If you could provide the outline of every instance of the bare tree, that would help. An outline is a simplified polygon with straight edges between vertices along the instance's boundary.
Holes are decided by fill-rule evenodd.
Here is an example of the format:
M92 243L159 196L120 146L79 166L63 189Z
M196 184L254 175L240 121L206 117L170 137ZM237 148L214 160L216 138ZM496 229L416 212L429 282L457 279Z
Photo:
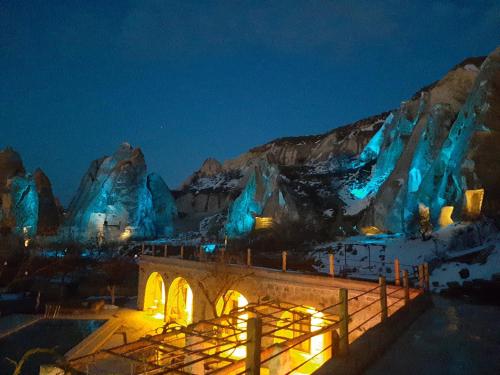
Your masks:
M107 290L110 295L111 299L111 304L114 305L115 301L116 287L124 284L129 277L133 274L137 266L131 259L124 257L114 257L109 260L102 262L100 266L101 270L104 272L106 279L107 286Z
M198 281L198 285L203 295L210 307L213 317L217 317L219 314L223 314L226 310L231 297L231 295L227 291L234 290L241 281L253 275L253 272L236 272L232 271L227 260L230 258L221 253L216 257L214 262L209 263L209 269L205 275L200 279ZM219 305L220 312L217 310ZM222 300L222 304L218 302Z

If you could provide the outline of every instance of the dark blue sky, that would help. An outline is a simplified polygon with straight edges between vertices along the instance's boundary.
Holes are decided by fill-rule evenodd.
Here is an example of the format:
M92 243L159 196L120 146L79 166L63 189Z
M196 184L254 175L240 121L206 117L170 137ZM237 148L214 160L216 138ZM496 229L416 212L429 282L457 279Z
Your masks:
M224 160L277 137L321 133L338 126L397 106L421 87L441 77L446 71L465 57L486 54L500 44L500 5L498 1L261 1L166 1L152 0L130 1L10 1L0 0L0 148L10 145L20 152L28 169L43 168L53 182L55 193L67 204L92 159L112 153L123 140L142 148L150 171L159 172L174 189L209 156Z

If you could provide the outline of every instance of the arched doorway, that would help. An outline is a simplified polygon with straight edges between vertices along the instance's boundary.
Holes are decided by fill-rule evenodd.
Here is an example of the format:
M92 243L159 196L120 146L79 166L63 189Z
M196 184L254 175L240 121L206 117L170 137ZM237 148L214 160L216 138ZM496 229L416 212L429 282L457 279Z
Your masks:
M162 276L157 272L153 272L148 278L145 289L144 300L144 311L147 311L156 318L160 319L164 319L165 303L165 285Z
M311 307L301 306L292 309L283 313L277 323L277 327L282 329L278 330L275 337L274 342L279 343L298 338L310 332L317 331L328 324L323 320L324 314ZM329 350L323 350L330 345L331 341L330 337L326 334L321 334L301 342L290 349L290 356L293 367L297 366L301 363L307 363L296 370L300 373L312 373L331 357Z
M217 315L220 316L229 314L234 310L242 308L248 305L248 300L239 292L235 290L228 290L225 294L218 299L216 306ZM246 332L248 315L247 313L242 313L221 322L221 324L227 326L224 335L228 336L230 341L245 341L247 336ZM246 347L243 345L237 347L233 350L227 351L223 355L238 359L246 357Z
M193 322L193 296L192 289L184 278L178 276L172 283L168 292L166 316L167 322L174 322L185 327Z

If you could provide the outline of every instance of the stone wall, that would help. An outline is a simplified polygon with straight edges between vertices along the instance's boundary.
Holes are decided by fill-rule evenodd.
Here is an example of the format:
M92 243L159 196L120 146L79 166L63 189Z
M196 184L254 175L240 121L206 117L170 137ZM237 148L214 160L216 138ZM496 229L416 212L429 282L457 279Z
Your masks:
M138 310L144 310L144 296L147 280L152 273L157 272L162 276L167 294L170 286L177 277L183 277L191 287L193 294L193 322L213 318L213 312L202 290L202 286L215 289L220 287L221 280L231 275L239 281L229 287L239 292L251 303L256 303L260 301L285 302L312 307L319 311L338 302L339 288L345 288L349 289L349 310L354 311L365 306L379 298L379 291L368 292L378 285L372 282L357 281L318 275L309 275L292 272L236 265L222 265L218 263L213 263L183 260L176 257L166 258L162 257L142 256L139 265L138 302ZM360 320L368 314L373 314L381 310L376 303L366 310L366 314L357 314ZM388 294L396 289L392 286L388 286ZM389 297L388 305L394 301Z

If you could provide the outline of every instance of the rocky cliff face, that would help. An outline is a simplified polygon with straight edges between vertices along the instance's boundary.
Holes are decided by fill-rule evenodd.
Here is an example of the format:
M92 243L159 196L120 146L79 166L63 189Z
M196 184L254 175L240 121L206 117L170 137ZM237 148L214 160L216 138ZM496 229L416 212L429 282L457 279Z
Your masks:
M484 213L492 217L500 217L500 176L494 169L500 160L494 146L500 139L499 48L487 58L470 58L455 66L440 80L424 88L395 110L371 117L321 135L313 136L282 138L252 149L236 158L222 163L208 161L175 193L180 211L192 218L201 218L213 215L228 215L226 229L229 235L239 236L249 231L256 223L249 218L263 214L270 191L287 191L287 204L291 209L283 210L281 204L269 205L265 215L275 218L283 218L283 212L290 212L290 218L309 222L334 234L344 235L356 233L364 226L374 226L383 231L413 233L420 229L422 212L427 212L430 224L436 227L451 210L449 220L463 220L470 216L471 206L480 204L480 195L484 192ZM269 191L262 195L256 194L256 187L269 176L268 170L273 170ZM266 163L270 168L262 168Z
M248 179L241 193L235 201L231 204L225 229L226 234L232 238L243 236L251 232L259 218L270 218L278 223L285 218L291 220L298 219L298 212L293 198L289 192L287 187L284 183L277 166L261 160L248 175Z
M8 147L7 149L0 151L0 190L1 194L0 223L1 233L6 235L10 233L24 237L32 237L36 235L49 235L56 233L59 223L59 210L52 192L50 181L44 173L39 169L32 175L26 173L21 158L18 153Z
M422 94L418 106L411 102L405 105L403 111L392 121L387 124L386 132L382 135L383 143L369 179L361 188L350 190L356 195L371 195L371 202L361 223L372 225L386 231L411 233L418 229L423 207L432 226L437 227L443 214L451 212L451 219L464 220L469 218L476 205L478 211L484 198L485 213L498 218L498 198L494 196L500 186L497 172L480 178L477 172L485 170L484 162L478 154L492 154L490 161L496 161L498 153L480 150L498 139L498 122L500 118L494 104L496 100L495 91L498 85L500 49L496 49L484 62L480 68L472 64L456 67L428 91ZM406 138L393 139L391 135L398 132L406 134ZM385 174L380 175L379 170L386 170ZM418 109L412 113L410 106ZM400 145L394 150L395 143ZM486 125L487 118L490 126Z
M68 214L65 226L65 234L84 241L118 241L133 238L147 238L171 234L173 230L172 224L176 210L173 199L167 186L158 175L148 175L143 154L139 148L133 148L127 144L123 144L112 156L106 157L93 161L89 169L82 179L80 186L68 209Z

